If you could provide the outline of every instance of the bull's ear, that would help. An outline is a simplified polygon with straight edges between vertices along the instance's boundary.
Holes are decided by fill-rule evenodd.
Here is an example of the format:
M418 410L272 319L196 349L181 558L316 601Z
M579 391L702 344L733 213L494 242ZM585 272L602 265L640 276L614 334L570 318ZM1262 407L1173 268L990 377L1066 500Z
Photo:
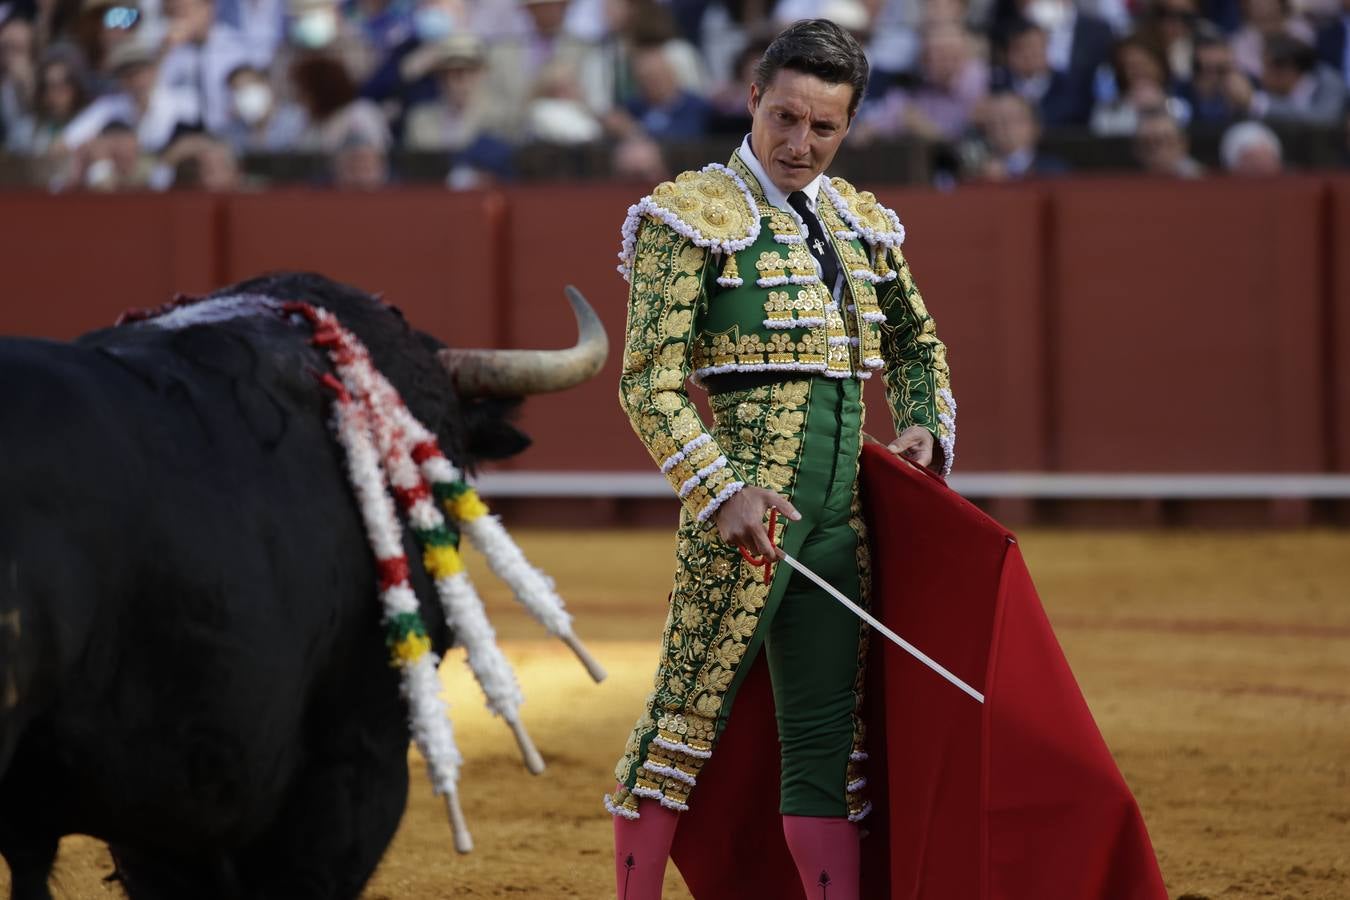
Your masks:
M521 403L518 399L479 399L462 401L467 427L467 450L472 457L480 460L503 459L516 455L530 446L531 439L515 427L511 420Z

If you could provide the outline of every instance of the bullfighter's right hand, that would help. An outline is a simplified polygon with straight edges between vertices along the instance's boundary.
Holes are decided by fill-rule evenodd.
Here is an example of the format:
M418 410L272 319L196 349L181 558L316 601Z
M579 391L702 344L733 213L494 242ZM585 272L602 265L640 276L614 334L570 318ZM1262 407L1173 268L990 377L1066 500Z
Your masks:
M747 485L722 504L714 518L721 537L724 541L741 547L753 555L762 558L781 559L784 554L770 539L765 523L766 514L771 509L775 509L792 521L800 521L801 515L785 497L771 490Z

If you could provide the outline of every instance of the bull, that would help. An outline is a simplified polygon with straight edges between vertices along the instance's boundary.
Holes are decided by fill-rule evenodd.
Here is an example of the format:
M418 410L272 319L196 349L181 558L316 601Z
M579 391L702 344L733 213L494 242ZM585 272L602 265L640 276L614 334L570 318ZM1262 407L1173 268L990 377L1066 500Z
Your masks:
M296 320L277 313L278 301L303 301L330 311L367 346L375 363L460 469L520 452L529 442L508 420L522 394L568 387L594 374L606 355L603 329L578 294L573 297L583 338L563 351L454 351L408 325L397 310L356 289L313 274L283 273L252 279L151 319L91 333L69 343L0 338L0 853L9 864L15 900L49 899L48 876L62 835L85 832L108 843L123 888L131 898L355 898L393 837L407 798L409 728L381 631L376 568L330 426L327 394L317 378L329 363ZM433 646L442 653L452 640L428 577L414 565L411 578Z

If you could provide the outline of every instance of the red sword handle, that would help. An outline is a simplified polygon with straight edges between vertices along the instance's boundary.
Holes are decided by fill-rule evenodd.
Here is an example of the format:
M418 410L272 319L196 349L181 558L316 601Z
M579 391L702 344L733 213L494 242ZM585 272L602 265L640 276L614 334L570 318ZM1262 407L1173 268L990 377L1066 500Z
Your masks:
M746 561L753 566L762 566L764 570L764 579L767 583L771 580L772 566L774 558L768 555L757 558L743 546L738 546L739 552ZM769 513L768 532L770 543L774 543L778 512L777 508L771 508Z

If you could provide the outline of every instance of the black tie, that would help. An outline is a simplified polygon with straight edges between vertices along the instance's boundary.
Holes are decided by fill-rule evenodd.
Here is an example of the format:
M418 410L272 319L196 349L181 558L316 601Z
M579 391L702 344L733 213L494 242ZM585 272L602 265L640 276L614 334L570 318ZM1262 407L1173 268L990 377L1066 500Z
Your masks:
M794 191L787 196L788 203L798 214L806 225L808 233L806 241L809 250L819 262L824 276L822 280L831 296L838 277L838 262L830 241L826 237L818 219L808 206L808 199L804 192Z

